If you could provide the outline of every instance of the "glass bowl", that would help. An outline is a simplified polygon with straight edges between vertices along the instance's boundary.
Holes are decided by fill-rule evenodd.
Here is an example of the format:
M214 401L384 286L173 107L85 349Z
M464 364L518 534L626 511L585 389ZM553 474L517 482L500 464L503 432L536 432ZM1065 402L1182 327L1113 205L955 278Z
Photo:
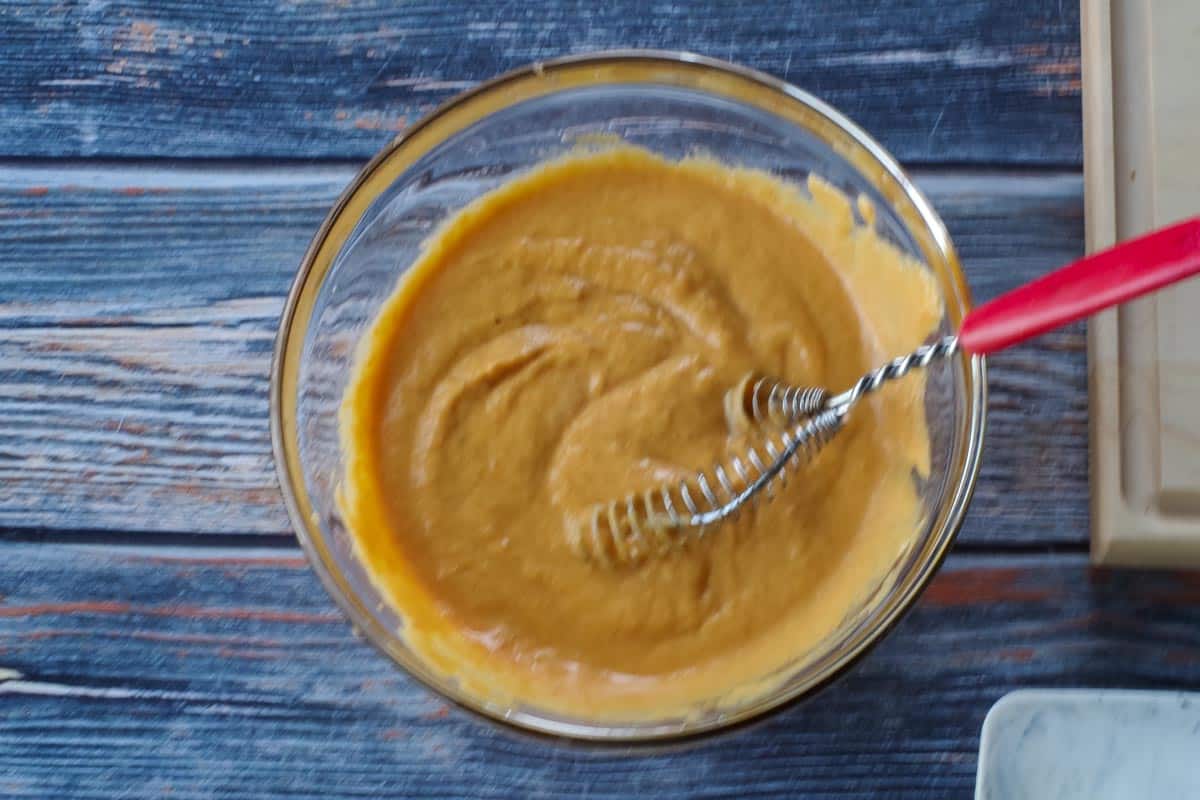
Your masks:
M946 229L926 199L882 147L842 115L814 97L778 79L723 62L682 53L623 50L538 63L497 78L448 102L402 134L361 171L333 208L306 253L283 310L275 351L270 400L273 447L286 506L309 561L357 631L422 683L464 708L530 732L600 742L663 741L737 726L816 690L843 672L894 625L932 576L957 534L975 483L985 418L984 361L964 356L932 366L926 387L933 470L920 486L926 514L885 579L815 652L797 653L770 690L736 705L672 719L588 720L525 706L501 706L463 691L455 682L428 668L404 641L402 618L372 585L339 518L335 496L342 471L337 415L359 337L419 252L423 240L448 216L516 173L583 145L618 139L676 159L700 151L729 164L758 168L799 184L813 171L850 196L866 195L877 209L876 231L923 264L937 277L946 305L939 335L955 331L969 307L968 292Z

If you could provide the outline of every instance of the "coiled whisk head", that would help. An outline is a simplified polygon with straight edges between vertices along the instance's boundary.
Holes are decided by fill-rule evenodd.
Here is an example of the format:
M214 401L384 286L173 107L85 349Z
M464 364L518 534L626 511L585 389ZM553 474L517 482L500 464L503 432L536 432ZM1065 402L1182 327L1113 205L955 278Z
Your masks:
M847 407L827 408L828 391L818 387L795 387L764 377L750 376L741 382L732 397L752 423L774 425L776 430L763 436L761 444L678 483L665 484L617 501L594 505L568 528L572 546L584 558L603 565L636 564L653 555L662 555L689 538L700 537L714 524L733 517L762 494L772 497L776 485L785 486L789 469L812 457L841 427Z
M733 517L763 494L770 498L776 485L785 485L788 470L813 457L842 427L847 413L862 397L916 369L923 369L936 360L950 358L960 351L956 336L945 336L868 372L843 393L833 396L820 387L799 387L752 375L743 380L727 400L739 414L770 431L764 434L761 444L676 484L668 484L613 502L597 504L567 524L572 547L585 559L607 566L638 564L653 555L661 555L692 538L701 537L712 525Z

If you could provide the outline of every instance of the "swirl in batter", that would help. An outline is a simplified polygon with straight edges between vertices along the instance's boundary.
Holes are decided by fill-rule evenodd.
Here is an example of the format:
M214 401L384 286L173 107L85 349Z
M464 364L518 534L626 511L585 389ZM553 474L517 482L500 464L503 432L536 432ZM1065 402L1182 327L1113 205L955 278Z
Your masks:
M771 503L676 552L621 570L595 566L572 551L564 526L581 510L707 466L743 442L725 413L722 396L750 370L839 390L885 358L912 349L936 328L943 306L933 276L873 232L871 207L851 201L815 176L803 191L765 174L698 159L671 162L631 147L552 161L486 195L452 218L432 239L364 336L341 414L345 470L341 508L359 554L376 584L405 619L404 636L431 668L453 674L468 690L497 705L517 703L594 718L681 714L756 692L813 651L875 590L915 535L924 512L913 480L930 470L921 376L896 383L860 405L844 432Z

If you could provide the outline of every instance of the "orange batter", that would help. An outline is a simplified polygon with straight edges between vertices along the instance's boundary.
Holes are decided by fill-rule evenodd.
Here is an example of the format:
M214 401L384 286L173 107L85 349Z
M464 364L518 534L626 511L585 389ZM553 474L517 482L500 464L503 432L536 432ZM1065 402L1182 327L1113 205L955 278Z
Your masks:
M924 341L942 316L934 277L855 220L851 201L817 178L809 179L806 192L763 174L696 158L672 163L635 148L621 148L552 161L488 194L451 219L434 237L366 333L343 405L341 421L346 468L341 499L345 519L371 577L405 618L405 638L433 668L454 675L470 692L499 705L519 703L590 718L658 716L734 701L769 685L782 669L807 656L875 589L914 536L923 514L913 477L929 473L929 447L919 374L896 383L858 406L833 444L770 504L665 557L615 569L592 564L572 551L567 525L589 507L713 464L740 440L724 415L723 394L751 369L840 391L867 369ZM858 214L872 223L874 210L859 200Z

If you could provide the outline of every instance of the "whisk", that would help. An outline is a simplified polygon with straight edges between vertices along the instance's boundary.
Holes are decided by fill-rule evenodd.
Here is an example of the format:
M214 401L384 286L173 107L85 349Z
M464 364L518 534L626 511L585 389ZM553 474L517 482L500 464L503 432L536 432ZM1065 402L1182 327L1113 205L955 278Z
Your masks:
M863 375L853 386L836 396L822 387L798 387L764 376L749 375L734 391L734 400L756 425L775 429L763 435L760 444L679 482L660 485L618 500L597 504L569 522L567 530L571 545L581 557L603 566L635 565L688 543L786 484L788 473L816 455L846 424L849 413L864 396L912 371L963 353L977 357L995 352L1200 272L1200 216L1074 262L975 309L963 319L958 334L940 338Z

